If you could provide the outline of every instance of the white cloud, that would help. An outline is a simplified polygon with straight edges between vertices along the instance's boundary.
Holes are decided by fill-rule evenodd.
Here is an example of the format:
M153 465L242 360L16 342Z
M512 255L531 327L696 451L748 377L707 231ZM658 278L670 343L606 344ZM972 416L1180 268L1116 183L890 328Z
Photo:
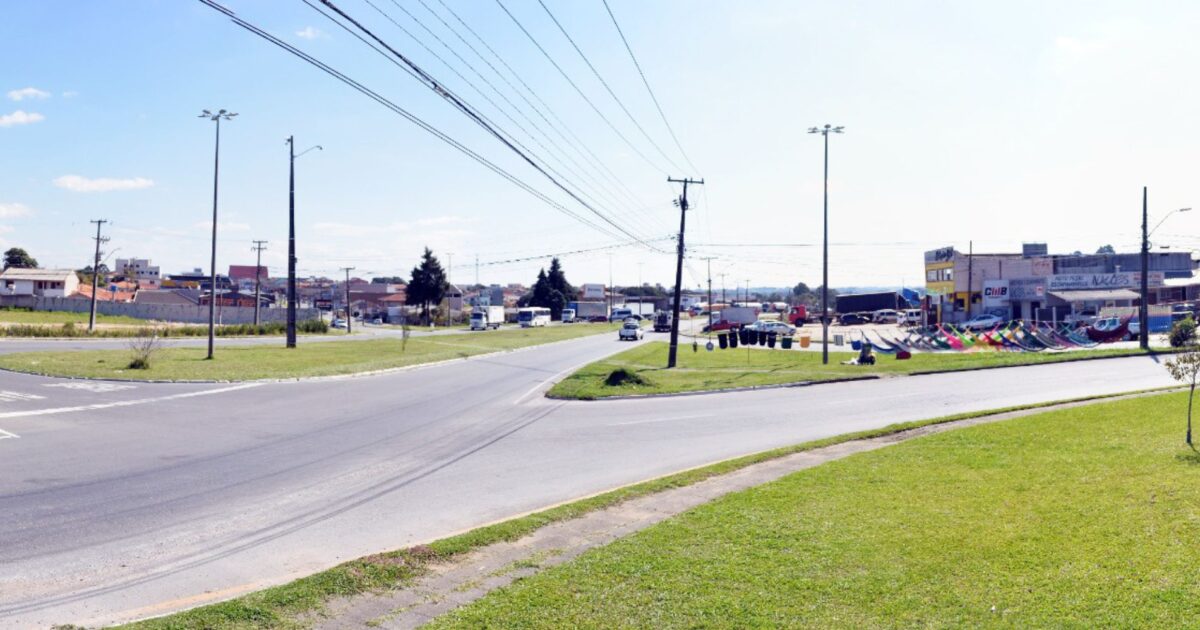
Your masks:
M295 32L296 36L306 39L312 40L324 36L323 32L311 26L307 26L302 30Z
M0 218L13 218L29 216L33 212L30 208L20 203L6 203L0 202Z
M0 127L8 127L18 125L29 124L44 121L44 115L34 112L27 113L21 110L17 110L12 113L0 115Z
M19 101L27 99L46 99L52 95L48 92L32 87L27 87L22 89L12 90L7 93L8 98L14 101Z
M133 190L149 188L154 186L153 180L140 177L117 179L119 178L98 178L92 179L76 175L66 175L56 178L53 182L55 186L76 192L104 192L122 190Z

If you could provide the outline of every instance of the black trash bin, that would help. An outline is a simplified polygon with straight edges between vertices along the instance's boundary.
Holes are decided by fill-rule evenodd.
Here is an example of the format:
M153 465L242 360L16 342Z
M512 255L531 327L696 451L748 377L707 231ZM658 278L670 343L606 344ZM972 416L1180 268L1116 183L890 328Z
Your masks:
M746 340L747 345L754 345L758 344L759 336L757 330L749 329L745 331L747 335Z
M729 335L722 333L718 333L718 340L720 349L727 349L729 342Z
M738 331L732 329L728 337L729 348L738 348L739 336Z
M741 344L746 345L749 343L749 331L744 328L737 328L737 334L738 338Z
M767 336L767 346L770 348L774 348L776 344L777 337L777 333L773 332L769 332L766 336Z
M767 339L767 333L763 331L759 331L757 336L758 338L758 346L765 346Z

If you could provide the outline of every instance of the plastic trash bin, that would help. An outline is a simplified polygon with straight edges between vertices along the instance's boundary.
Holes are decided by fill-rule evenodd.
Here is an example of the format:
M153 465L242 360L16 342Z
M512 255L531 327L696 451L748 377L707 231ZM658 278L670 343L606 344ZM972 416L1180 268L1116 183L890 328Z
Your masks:
M732 331L728 336L728 342L730 348L738 348L739 336L736 331Z
M718 341L720 349L724 349L728 348L729 342L729 336L726 334L718 334Z
M836 346L840 346L844 345L844 335L840 333L833 335L833 344ZM854 349L858 349L857 347Z
M744 328L737 328L737 335L740 342L744 345L750 344L749 337L749 331Z
M789 336L783 336L780 341L782 349L787 350L791 349L793 344L793 337Z
M808 334L800 337L800 347L804 349L809 348L811 343L811 338Z
M757 345L759 336L757 330L750 329L745 331L746 333L746 338L744 342L749 345Z
M768 334L764 332L759 332L757 336L758 336L758 346L765 346L767 341Z
M777 333L773 332L769 332L767 335L767 345L769 348L773 348L776 346L777 338Z

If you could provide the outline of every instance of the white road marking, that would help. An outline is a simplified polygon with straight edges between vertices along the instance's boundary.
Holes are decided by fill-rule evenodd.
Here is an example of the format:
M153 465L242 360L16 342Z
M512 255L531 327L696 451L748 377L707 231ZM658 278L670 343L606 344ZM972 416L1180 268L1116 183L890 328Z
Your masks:
M0 428L0 440L12 438L19 438L20 436L4 430Z
M561 377L569 373L571 373L591 363L591 361L589 361L564 370L542 381L513 401L513 405L519 404L525 399L550 383L556 381Z
M83 381L79 382L75 382L44 384L45 387L51 387L69 389L75 389L89 391L99 393L117 391L128 389L132 389L136 386L111 383Z
M34 394L27 394L5 390L0 390L0 401L32 400L40 400L46 397Z
M661 418L615 423L608 426L621 426L641 424L665 422L698 419L704 419L716 417L710 414L709 414L704 414L700 415L680 416L679 417Z
M263 383L246 383L229 387L176 394L166 396L75 406L0 413L0 418L13 418L46 415L103 409L159 402L203 396L246 389L260 386Z

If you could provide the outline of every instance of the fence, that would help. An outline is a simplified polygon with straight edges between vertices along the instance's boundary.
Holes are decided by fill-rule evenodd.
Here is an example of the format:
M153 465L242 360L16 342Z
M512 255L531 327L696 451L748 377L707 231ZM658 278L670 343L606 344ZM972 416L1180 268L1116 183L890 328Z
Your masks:
M97 313L106 315L123 316L156 321L199 324L208 322L209 310L208 305L180 304L149 304L97 301ZM0 307L11 307L26 308L37 311L89 312L91 303L88 299L30 296L0 296ZM254 322L254 307L218 306L216 310L217 324L245 324ZM260 321L264 323L277 322L286 322L286 308L261 308ZM297 308L297 320L302 321L319 318L319 310L312 308Z

